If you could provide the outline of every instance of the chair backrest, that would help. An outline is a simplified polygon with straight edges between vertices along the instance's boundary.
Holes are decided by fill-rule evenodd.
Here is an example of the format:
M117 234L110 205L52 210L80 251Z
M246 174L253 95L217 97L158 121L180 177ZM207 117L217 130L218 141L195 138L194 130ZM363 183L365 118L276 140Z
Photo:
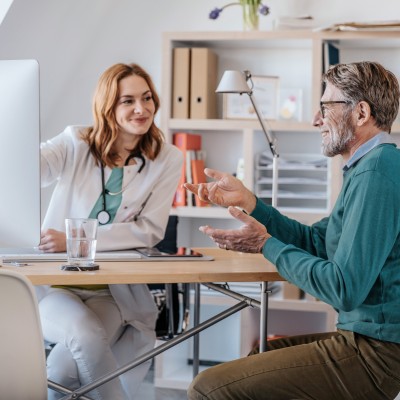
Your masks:
M176 253L177 249L177 226L179 221L178 216L170 215L168 221L164 237L155 247L162 251L170 253Z
M0 376L0 397L9 400L20 400L24 399L35 400L47 400L47 383L45 353L44 344L39 315L36 296L32 285L29 280L17 272L0 269L0 319L1 323L0 344L0 358L2 365Z
M180 314L179 297L178 284L172 284L167 285L163 284L150 284L149 287L152 292L157 304L159 308L159 316L156 325L156 331L157 337L161 337L175 333L177 333L180 323L181 316ZM164 237L155 247L161 251L169 253L177 253L177 228L179 220L178 216L170 215L168 221Z

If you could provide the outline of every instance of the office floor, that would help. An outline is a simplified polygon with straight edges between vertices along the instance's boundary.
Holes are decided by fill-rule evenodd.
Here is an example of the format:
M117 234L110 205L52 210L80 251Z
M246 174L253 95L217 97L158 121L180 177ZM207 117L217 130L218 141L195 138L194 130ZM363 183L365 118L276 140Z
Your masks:
M158 388L154 387L153 381L154 377L154 370L152 365L146 377L144 382L142 384L136 397L141 400L187 400L186 391L182 390L178 390L163 388Z

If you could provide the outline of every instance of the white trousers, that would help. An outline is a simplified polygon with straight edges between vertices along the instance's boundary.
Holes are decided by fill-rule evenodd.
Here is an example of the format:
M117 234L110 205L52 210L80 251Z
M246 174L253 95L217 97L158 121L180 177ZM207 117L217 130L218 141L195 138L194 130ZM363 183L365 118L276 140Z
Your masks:
M138 355L131 352L134 334L132 326L124 326L118 306L108 289L97 291L73 289L49 288L45 296L40 300L39 305L43 334L46 341L56 344L50 353L47 360L47 371L49 379L71 389L76 389L95 380L133 360ZM131 400L148 371L151 362L146 362L90 392L88 396L98 400ZM65 396L49 389L49 400L58 399Z

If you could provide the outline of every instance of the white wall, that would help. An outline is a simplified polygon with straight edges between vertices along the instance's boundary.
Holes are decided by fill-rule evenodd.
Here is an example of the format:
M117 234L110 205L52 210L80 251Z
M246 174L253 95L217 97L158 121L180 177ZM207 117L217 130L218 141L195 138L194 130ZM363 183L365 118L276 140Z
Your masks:
M150 72L158 90L161 86L162 56L162 31L187 31L242 30L240 7L231 7L223 11L218 20L208 20L208 14L211 9L222 6L232 0L39 0L14 0L0 27L0 59L36 58L41 66L41 118L42 138L47 139L58 133L68 124L91 124L91 97L99 75L109 66L117 62L137 62ZM393 0L381 0L378 7L375 0L264 0L271 8L271 16L261 18L260 29L271 29L274 17L311 14L322 24L358 20L394 19L400 15L400 2Z
M209 30L241 30L240 7L230 7L223 12L218 20L208 20L208 13L212 8L229 3L228 0L33 0L15 0L0 27L0 58L37 58L41 67L41 110L42 138L48 138L59 132L68 124L91 122L90 102L95 84L102 71L115 62L138 62L150 72L158 89L160 85L162 65L162 31ZM378 8L375 0L265 0L273 12L267 17L262 17L261 29L271 28L274 17L285 15L311 14L321 23L359 20L394 19L400 15L400 2L392 0L381 0Z

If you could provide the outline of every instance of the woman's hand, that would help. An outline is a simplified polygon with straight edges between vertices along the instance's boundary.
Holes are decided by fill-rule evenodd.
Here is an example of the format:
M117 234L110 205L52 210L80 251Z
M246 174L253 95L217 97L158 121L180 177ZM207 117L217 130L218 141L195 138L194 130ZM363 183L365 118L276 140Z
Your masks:
M250 213L253 211L256 205L256 199L252 192L246 188L240 180L229 174L212 169L206 168L204 171L207 176L215 180L214 182L195 184L185 183L184 187L195 194L203 201L215 204L223 207L236 206L240 207Z
M66 233L52 229L48 229L41 232L41 239L39 247L39 250L46 252L66 252Z
M265 243L271 236L267 231L266 227L260 223L255 219L234 207L229 207L229 211L232 216L244 224L238 229L226 230L213 228L209 226L203 226L199 228L201 232L205 233L207 235L222 249L238 251L248 253L261 253Z

